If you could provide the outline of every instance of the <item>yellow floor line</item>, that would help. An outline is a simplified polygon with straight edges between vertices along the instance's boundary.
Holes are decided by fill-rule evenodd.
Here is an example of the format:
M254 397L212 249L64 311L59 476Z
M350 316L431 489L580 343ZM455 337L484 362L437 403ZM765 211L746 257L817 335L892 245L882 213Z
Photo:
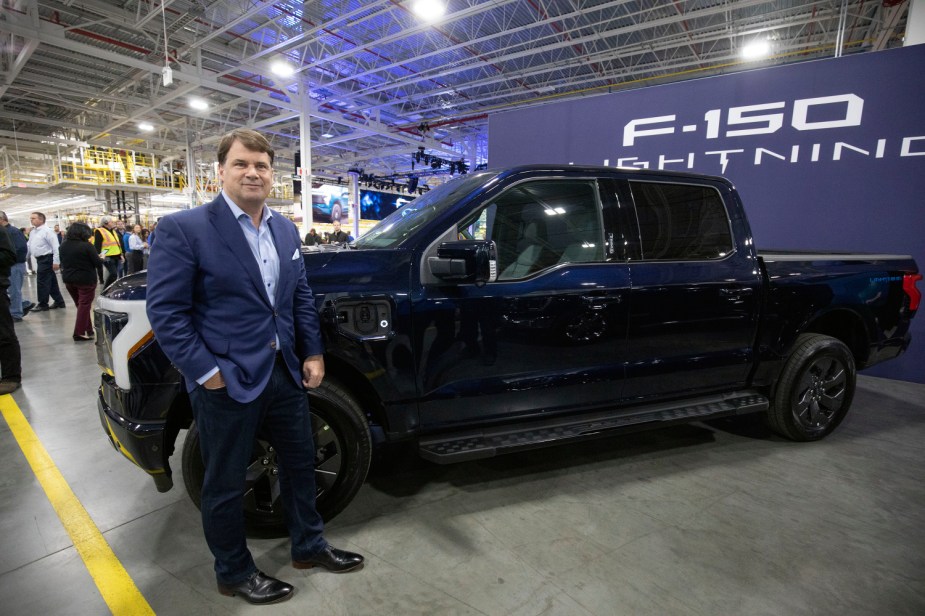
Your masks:
M155 614L116 556L85 509L67 483L17 405L11 395L0 395L0 410L43 489L83 560L100 593L114 616Z

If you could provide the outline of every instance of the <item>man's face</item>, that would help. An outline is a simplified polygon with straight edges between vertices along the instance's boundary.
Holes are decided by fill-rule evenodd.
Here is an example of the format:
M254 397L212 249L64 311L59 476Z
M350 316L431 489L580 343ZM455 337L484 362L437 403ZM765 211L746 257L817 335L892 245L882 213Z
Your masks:
M140 235L142 230L141 226L139 225L135 225L133 228L133 232Z
M341 229L341 223L338 221L333 222L334 232L339 232Z
M30 220L33 227L37 227L43 224L43 222L40 217L36 214L31 214L30 216Z
M115 222L116 226L119 230L124 230L125 225L124 221L120 220L119 219L116 223Z
M57 223L54 227L54 231L57 232L61 231L60 230L59 224L58 226Z
M224 165L219 165L219 175L222 181L223 188L233 202L243 209L256 209L263 205L272 188L272 170L269 154L247 149L241 142L236 140L228 151Z

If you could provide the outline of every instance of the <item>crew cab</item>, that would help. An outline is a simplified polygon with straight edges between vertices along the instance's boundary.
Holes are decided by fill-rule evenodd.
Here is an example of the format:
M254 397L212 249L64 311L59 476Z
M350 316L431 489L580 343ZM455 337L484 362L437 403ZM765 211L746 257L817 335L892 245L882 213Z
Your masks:
M375 442L412 442L424 458L439 463L471 460L529 448L572 443L617 432L748 413L764 413L772 429L791 440L814 441L832 433L852 405L857 370L900 355L910 343L910 323L920 303L918 267L911 257L879 254L818 254L757 250L739 196L730 182L719 177L645 170L543 165L474 173L454 179L405 205L346 248L304 251L307 273L323 324L327 375L321 387L308 393L316 439L319 508L328 520L346 507L365 481ZM172 488L170 460L179 431L188 429L181 461L187 490L197 505L203 472L197 434L180 374L162 353L145 315L145 273L120 279L100 297L95 312L98 358L103 370L98 406L103 428L117 450L148 473L162 492ZM248 518L259 525L282 522L272 442L256 440L245 505Z

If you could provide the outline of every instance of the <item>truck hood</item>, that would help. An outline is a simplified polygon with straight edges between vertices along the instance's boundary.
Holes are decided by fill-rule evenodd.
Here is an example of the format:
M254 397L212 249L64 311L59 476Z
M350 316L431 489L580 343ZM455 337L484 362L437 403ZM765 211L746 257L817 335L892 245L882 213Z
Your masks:
M316 297L333 292L344 292L364 294L408 289L409 277L410 251L405 249L359 250L348 248L334 248L303 253L308 281ZM146 297L146 270L142 272L121 278L104 291L101 296L113 299L143 301Z
M309 284L316 296L334 292L363 293L373 293L387 290L391 292L408 289L410 281L409 272L411 253L406 249L368 249L360 250L348 248L307 252L303 254Z

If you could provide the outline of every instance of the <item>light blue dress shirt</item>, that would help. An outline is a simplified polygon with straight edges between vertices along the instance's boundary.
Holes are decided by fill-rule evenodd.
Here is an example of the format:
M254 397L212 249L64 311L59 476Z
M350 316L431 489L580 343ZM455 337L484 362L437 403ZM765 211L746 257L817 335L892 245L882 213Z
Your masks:
M243 231L251 251L258 264L270 303L275 307L275 297L279 276L279 259L273 238L268 226L268 221L273 215L270 209L264 205L259 228L254 227L250 216L242 210L223 192L222 194Z

